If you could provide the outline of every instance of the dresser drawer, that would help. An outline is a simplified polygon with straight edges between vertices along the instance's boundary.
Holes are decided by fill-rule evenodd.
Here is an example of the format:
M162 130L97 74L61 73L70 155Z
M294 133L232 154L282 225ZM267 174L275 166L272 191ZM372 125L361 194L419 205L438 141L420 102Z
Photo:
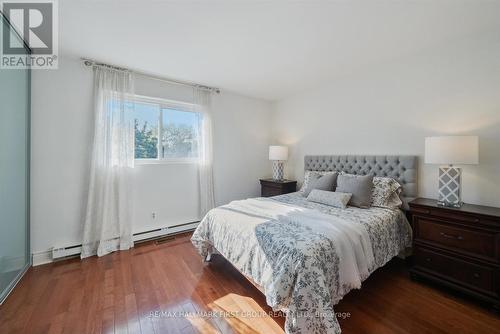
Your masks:
M488 217L470 214L465 214L460 212L456 212L448 210L438 209L430 209L422 208L418 211L420 212L437 218L441 218L447 220L453 220L453 221L487 225L493 226L498 225L498 221Z
M495 269L491 267L479 265L446 255L421 247L414 248L415 265L420 268L433 273L444 278L467 286L472 289L481 290L491 295L496 296L498 295L495 284Z
M265 197L269 197L274 196L290 193L296 191L296 181L286 180L282 181L278 181L267 179L260 179L261 189L261 196Z
M471 223L475 225L479 224L498 228L500 221L498 217L489 216L487 211L484 215L480 215L472 213L467 213L453 209L442 207L437 208L425 206L418 206L412 205L411 208L412 213L446 220L450 220L458 222Z
M416 217L415 221L415 239L432 243L439 247L451 248L455 250L464 252L469 254L483 257L498 262L497 255L497 251L498 233L490 232L485 232L478 230L472 230L458 226L445 224L426 218Z
M271 187L263 187L261 191L261 196L264 197L268 197L275 196L283 194L283 192L281 188Z

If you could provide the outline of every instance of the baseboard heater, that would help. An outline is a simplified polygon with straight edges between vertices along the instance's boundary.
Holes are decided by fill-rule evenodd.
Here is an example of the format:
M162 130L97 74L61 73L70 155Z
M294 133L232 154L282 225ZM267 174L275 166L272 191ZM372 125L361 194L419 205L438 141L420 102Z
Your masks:
M133 239L134 243L142 242L164 237L170 235L174 235L180 233L187 232L196 228L200 221L191 222L157 229L137 233L133 234ZM52 258L53 260L66 258L75 256L80 254L82 249L82 245L80 243L79 245L67 246L69 247L52 248Z

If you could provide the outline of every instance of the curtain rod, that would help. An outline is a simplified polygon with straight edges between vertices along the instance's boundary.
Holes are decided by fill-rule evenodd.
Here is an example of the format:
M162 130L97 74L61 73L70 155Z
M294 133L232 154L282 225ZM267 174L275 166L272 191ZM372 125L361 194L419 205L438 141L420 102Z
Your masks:
M133 70L123 67L105 63L101 62L91 59L82 57L81 59L86 66L102 66L124 71L128 71L137 75L145 77L156 80L178 85L188 86L203 89L214 92L218 94L220 93L220 88L212 87L191 82L172 79L153 75L143 72Z

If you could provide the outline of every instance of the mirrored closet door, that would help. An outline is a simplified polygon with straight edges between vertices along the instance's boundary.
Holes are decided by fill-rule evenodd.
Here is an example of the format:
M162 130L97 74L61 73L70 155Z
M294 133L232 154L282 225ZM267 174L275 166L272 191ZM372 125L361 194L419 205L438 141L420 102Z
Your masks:
M2 303L31 264L29 234L29 178L30 142L30 70L22 69L0 69L0 303ZM3 34L8 28L8 21L0 14ZM17 36L13 36L23 46L21 39Z

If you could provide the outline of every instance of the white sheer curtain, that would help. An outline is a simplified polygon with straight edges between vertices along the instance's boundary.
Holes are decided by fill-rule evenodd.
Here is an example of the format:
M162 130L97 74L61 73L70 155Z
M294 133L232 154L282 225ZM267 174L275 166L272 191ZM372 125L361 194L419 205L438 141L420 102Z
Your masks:
M196 111L201 113L200 122L199 166L198 170L200 197L200 219L211 209L215 206L214 192L213 171L212 123L211 106L211 92L203 88L195 87L193 90L193 97Z
M84 228L81 258L96 255L101 256L117 250L124 250L133 247L131 227L131 205L128 191L131 171L134 165L134 132L132 120L133 103L126 101L134 92L132 73L101 66L94 66L94 135L88 198L84 223Z

